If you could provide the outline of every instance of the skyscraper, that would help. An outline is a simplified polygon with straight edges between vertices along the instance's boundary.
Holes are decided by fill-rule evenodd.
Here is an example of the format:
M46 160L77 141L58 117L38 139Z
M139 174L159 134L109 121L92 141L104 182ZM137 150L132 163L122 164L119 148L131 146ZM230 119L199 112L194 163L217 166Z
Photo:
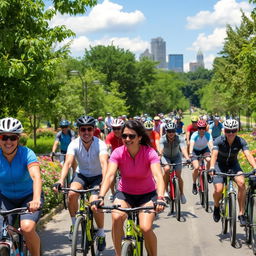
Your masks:
M142 53L141 53L139 58L141 59L145 57L152 60L153 58L152 54L149 52L149 49L147 49Z
M171 70L177 72L183 72L183 54L169 54L168 57L168 70Z
M204 69L204 57L202 52L201 49L199 49L197 55L197 61L198 67L203 67Z
M159 63L157 66L157 68L161 68L165 69L167 65L166 64L166 42L160 37L156 38L151 39L151 52L153 56L153 60L156 61L160 62Z

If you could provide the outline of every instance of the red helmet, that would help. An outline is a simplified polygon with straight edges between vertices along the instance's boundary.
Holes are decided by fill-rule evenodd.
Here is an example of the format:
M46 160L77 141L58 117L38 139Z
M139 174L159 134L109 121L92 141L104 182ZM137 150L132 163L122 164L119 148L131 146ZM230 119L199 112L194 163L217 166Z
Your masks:
M207 124L205 120L200 120L197 122L197 126L200 127L207 127Z

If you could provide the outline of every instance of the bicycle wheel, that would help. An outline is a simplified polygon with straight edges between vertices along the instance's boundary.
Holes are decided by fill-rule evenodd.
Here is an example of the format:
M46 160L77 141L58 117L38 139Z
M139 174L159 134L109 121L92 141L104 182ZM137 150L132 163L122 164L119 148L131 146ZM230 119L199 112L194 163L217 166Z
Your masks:
M226 210L228 206L227 204L227 200L224 198L223 200L223 197L220 203L220 211L222 226L222 234L226 234L227 233L228 221L226 213Z
M251 244L251 234L252 236L251 227L251 223L253 223L252 218L252 203L254 203L250 200L251 194L250 196L250 192L247 192L246 194L245 211L246 222L245 231L245 240L247 244Z
M175 195L174 202L175 204L176 218L179 222L180 221L181 211L180 193L180 191L178 181L175 177L173 180Z
M133 246L132 241L127 240L123 242L121 252L121 256L133 256L134 247Z
M203 207L204 205L204 195L202 191L201 180L201 175L200 173L197 179L197 188L199 196L200 203Z
M63 195L63 201L64 209L67 209L68 207L68 193L64 192ZM66 177L64 181L64 188L67 188L68 186L68 178Z
M8 245L4 244L0 244L0 255L3 256L10 256L10 249Z
M91 244L90 245L91 252L91 256L95 256L98 255L98 237L96 236L97 232L97 230L94 226L94 224L92 224L91 230L91 234L92 240L90 243L87 239L87 243Z
M236 197L234 193L230 193L229 198L229 215L230 237L230 242L232 246L235 246L236 240Z
M207 172L205 171L203 171L203 178L202 176L203 180L202 178L203 184L203 204L206 212L208 212L209 208L209 204L208 185Z
M253 195L251 199L251 225L252 223L251 230L251 240L253 253L256 255L256 195Z
M86 220L85 220L84 216L78 216L75 223L72 240L71 255L72 256L84 255L83 256L87 255L86 240Z

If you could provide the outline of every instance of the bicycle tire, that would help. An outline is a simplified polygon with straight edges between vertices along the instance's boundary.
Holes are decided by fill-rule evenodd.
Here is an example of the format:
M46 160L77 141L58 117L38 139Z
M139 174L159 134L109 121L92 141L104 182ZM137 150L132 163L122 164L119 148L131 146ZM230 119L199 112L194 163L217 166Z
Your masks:
M85 216L78 216L75 223L73 233L71 251L71 256L76 256L81 255L85 256L87 255L86 240L86 231L85 233L86 227L86 221L84 217Z
M134 247L132 241L127 240L123 242L121 252L121 256L133 256Z
M10 256L10 247L9 249L8 245L4 244L0 244L0 255L3 256Z
M250 198L251 198L251 196L250 192L247 192L246 194L245 211L246 220L245 233L245 241L247 244L251 244L252 240L252 236L251 225L253 223L252 214L252 207L253 207L252 203L253 203Z
M98 250L98 237L96 236L97 232L97 229L94 228L94 224L92 222L91 233L92 240L90 244L91 256L97 256L99 251ZM87 239L87 243L89 243L88 241Z
M209 194L208 185L207 172L205 171L203 171L203 198L205 211L208 212L209 210Z
M67 209L68 207L68 194L64 192L63 195L63 203L64 209ZM64 187L67 188L68 186L67 176L64 181Z
M204 195L201 188L201 182L200 184L201 180L200 182L201 176L199 175L197 179L197 188L199 196L200 203L203 207L204 205Z
M236 197L234 193L230 193L229 198L229 217L230 235L230 242L232 246L235 246L236 242Z
M227 233L228 221L226 214L227 202L228 201L224 198L223 200L223 197L220 203L220 212L221 216L222 230L222 234L226 234Z
M180 221L181 213L181 208L180 195L180 191L178 181L175 177L173 180L175 194L175 198L174 199L176 219L179 221Z
M252 249L255 256L256 254L256 195L253 195L251 199L251 222L252 226L251 227L251 239Z

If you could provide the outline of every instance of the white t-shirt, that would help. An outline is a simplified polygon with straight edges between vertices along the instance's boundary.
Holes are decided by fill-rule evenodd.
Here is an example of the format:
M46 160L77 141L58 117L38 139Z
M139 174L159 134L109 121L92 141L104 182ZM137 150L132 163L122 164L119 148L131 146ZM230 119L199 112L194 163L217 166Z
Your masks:
M87 177L91 177L99 175L103 174L102 173L101 165L100 163L99 156L104 154L108 154L106 143L94 136L93 141L88 151L85 148L80 137L77 138L70 143L67 150L67 154L74 155L78 163L78 166L76 172L80 173L84 176Z

